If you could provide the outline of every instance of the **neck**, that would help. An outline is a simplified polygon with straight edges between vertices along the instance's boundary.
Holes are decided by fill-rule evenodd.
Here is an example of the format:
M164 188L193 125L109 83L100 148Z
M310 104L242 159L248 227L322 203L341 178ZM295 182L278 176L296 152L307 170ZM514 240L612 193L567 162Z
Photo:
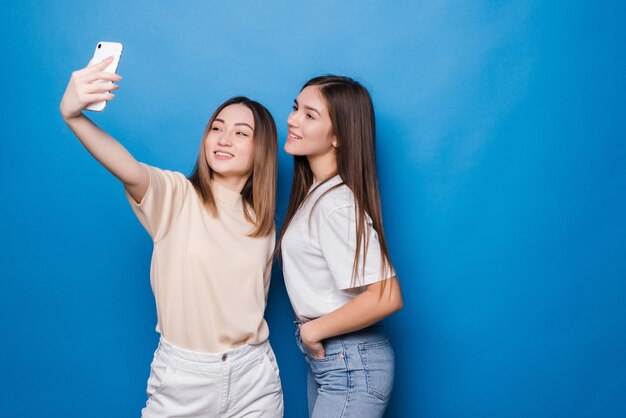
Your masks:
M337 173L337 156L334 148L327 153L322 155L308 156L307 157L308 162L314 176L314 181L319 182L327 179L333 176Z
M223 176L218 173L214 172L213 175L213 181L220 186L233 192L241 194L244 186L248 179L249 175L243 176Z

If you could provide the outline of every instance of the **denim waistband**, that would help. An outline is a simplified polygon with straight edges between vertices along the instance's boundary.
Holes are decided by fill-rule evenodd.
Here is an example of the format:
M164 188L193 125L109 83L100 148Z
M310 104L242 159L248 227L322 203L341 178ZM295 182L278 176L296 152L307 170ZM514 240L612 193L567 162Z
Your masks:
M296 331L296 341L300 350L306 357L310 367L318 371L322 371L329 367L337 367L337 359L349 370L359 370L363 369L364 365L362 361L362 353L367 350L376 347L389 347L392 351L388 336L382 325L377 324L357 331L322 340L325 352L325 357L320 359L312 357L302 342L298 327Z
M326 339L322 340L327 350L337 345L350 344L367 344L384 340L388 338L388 336L384 328L381 324L376 324L350 333L344 334ZM300 334L299 330L301 325L296 322L297 326L296 335L300 339Z

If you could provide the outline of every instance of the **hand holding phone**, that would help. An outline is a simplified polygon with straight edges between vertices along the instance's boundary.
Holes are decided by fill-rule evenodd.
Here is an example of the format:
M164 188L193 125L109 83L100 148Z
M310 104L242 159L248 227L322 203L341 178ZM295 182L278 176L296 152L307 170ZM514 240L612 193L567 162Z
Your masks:
M110 71L115 71L121 52L121 44L111 51L106 43L99 42L94 57L86 67L73 72L70 79L60 104L60 112L66 121L81 115L86 108L98 111L103 110L107 102L115 97L111 92L120 88L115 82L122 80L120 76Z
M99 42L96 47L93 57L90 64L96 64L101 62L109 57L113 56L113 61L102 70L104 72L115 74L122 54L123 46L121 43L113 42ZM86 107L87 110L98 111L102 111L106 106L106 100L93 103ZM93 83L99 83L106 82L107 80L94 80Z

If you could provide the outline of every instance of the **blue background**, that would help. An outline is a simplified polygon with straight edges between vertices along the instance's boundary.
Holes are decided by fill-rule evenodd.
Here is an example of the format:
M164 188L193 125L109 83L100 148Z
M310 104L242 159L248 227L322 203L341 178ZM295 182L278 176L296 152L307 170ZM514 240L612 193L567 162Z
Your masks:
M626 8L625 2L455 1L429 2L315 1L108 2L14 2L3 7L0 29L2 89L0 292L0 415L4 417L137 417L143 405L150 360L157 341L154 303L148 282L151 242L125 201L121 185L89 156L62 121L57 108L71 71L86 65L98 40L123 41L125 50L118 72L124 77L114 103L92 119L122 142L142 162L190 173L203 129L212 110L226 98L242 93L265 103L277 119L281 146L286 135L286 117L301 85L312 76L333 72L358 78L370 88L377 109L379 169L386 234L404 292L405 309L385 321L396 347L398 376L387 417L626 417ZM267 316L281 370L287 417L305 417L305 366L293 341L292 314L279 270L275 269ZM291 159L280 149L278 222L282 224L291 180Z

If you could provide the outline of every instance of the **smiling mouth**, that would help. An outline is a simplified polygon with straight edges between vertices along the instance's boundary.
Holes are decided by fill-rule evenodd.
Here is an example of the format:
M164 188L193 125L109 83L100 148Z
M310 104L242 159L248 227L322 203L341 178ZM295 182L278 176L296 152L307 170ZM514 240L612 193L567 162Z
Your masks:
M288 134L288 139L296 141L302 140L302 137L296 135L290 132Z
M234 155L226 152L219 151L215 151L214 154L218 159L225 159L234 157Z

